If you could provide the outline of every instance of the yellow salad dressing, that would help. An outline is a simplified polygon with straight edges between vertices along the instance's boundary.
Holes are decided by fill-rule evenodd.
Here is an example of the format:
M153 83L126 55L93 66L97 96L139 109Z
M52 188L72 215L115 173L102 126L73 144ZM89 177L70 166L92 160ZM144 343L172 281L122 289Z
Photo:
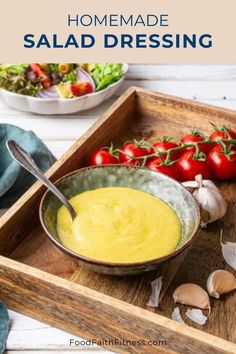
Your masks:
M58 211L57 220L57 229L58 235L63 245L81 255L98 260L121 263L138 262L146 261L164 256L175 250L180 240L181 234L181 224L179 219L173 209L164 202L157 198L145 192L129 188L115 187L106 187L82 193L69 200L77 213L77 217L72 221L68 212L63 205Z

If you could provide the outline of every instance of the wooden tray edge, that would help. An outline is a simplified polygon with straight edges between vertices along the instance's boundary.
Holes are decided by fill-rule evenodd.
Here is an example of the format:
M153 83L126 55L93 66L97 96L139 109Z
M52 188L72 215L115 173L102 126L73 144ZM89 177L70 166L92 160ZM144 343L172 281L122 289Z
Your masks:
M177 349L176 353L181 353L180 347L178 350L178 344L183 348L188 348L190 353L194 353L194 349L198 348L200 353L216 353L233 354L236 350L236 345L218 337L206 333L188 326L180 324L168 318L137 307L80 285L47 273L29 266L24 265L16 261L0 256L0 282L2 288L6 284L10 287L13 294L16 287L23 286L21 290L23 295L29 296L36 283L39 286L47 285L52 291L44 294L45 299L51 298L50 301L56 301L56 296L57 292L63 293L70 298L79 299L85 309L91 310L91 307L102 309L105 312L110 314L110 326L118 313L121 316L125 316L130 318L130 323L118 324L127 331L127 324L136 323L135 328L130 331L129 335L134 337L147 338L146 328L148 326L159 333L163 333L165 338L173 338L174 342L178 339ZM64 330L68 331L66 324L60 323L56 323L49 319L51 309L46 309L39 316L38 312L33 313L35 317L48 323ZM32 315L32 313L27 310L27 306L23 306L9 298L4 292L2 300L15 309L25 314ZM175 345L171 344L166 348L171 350L175 350ZM40 296L36 288L34 291L34 297ZM20 284L23 279L27 279L27 283ZM10 274L14 274L15 277L10 278ZM72 308L74 303L71 303ZM65 302L67 301L65 296Z
M166 329L170 332L170 336L176 333L183 343L193 340L194 342L192 349L197 347L199 348L203 347L202 353L235 353L236 349L235 345L220 338L205 333L189 327L183 329L183 326L169 319L139 308L95 291L47 273L11 260L4 257L0 257L0 273L8 270L22 276L22 278L27 275L32 277L37 281L44 283L44 279L50 284L59 288L63 288L69 292L71 285L73 293L82 295L91 300L94 304L94 296L99 301L97 303L112 306L113 311L120 311L122 306L122 311L132 318L137 319L145 325L148 317L148 322L158 329ZM69 149L47 173L47 176L52 177L60 166L65 160L68 153L70 154L77 150L79 146L83 144L86 139L93 134L100 125L109 117L111 110L115 109L131 95L136 94L147 94L152 97L158 97L162 99L178 101L179 103L194 106L199 110L201 106L210 109L216 113L225 114L231 114L235 117L236 112L231 110L218 108L213 106L200 103L176 97L158 93L154 93L137 87L132 87L127 90L93 126ZM3 217L0 222L0 227L9 221L33 195L39 191L42 186L38 181L19 200ZM49 322L46 310L39 319ZM18 283L9 282L9 286L14 290L14 286ZM20 311L29 315L27 308ZM58 328L67 329L60 324L57 324ZM15 303L14 309L19 308L19 304ZM7 280L3 275L2 280L7 283Z
M164 99L181 103L200 109L201 108L205 108L209 110L221 113L229 114L233 114L236 118L236 110L234 110L217 106L210 104L204 103L200 101L195 101L191 99L183 98L178 96L166 94L158 91L153 91L149 90L139 87L135 86L131 86L126 92L130 89L133 89L136 93L137 94L143 94L148 96L157 97L161 98L159 99Z

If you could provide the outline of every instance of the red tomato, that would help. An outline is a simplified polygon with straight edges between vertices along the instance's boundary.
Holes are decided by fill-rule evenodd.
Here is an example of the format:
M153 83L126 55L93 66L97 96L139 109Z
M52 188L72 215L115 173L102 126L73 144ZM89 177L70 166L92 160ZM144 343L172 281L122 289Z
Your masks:
M116 164L120 163L119 162L119 160L116 156L112 155L111 151L108 149L101 149L92 153L92 154L89 160L89 166L96 165Z
M214 140L227 139L227 137L228 137L226 133L222 131L215 131L211 133L209 137L210 140Z
M172 141L159 141L154 143L150 153L153 153L157 151L162 152L168 151L169 150L180 146L179 144ZM170 157L171 161L177 160L181 154L181 152L179 151L173 151ZM161 154L161 156L162 160L166 159L167 155L168 154Z
M236 140L236 131L235 131L231 129L227 128L228 133L230 138L231 138L235 140Z
M204 180L205 179L209 179L211 175L211 171L207 161L206 160L206 159L201 160L197 159L194 158L194 153L190 151L183 154L177 162L177 167L180 174L181 181L189 181L194 180L196 175L201 174Z
M132 160L132 157L142 157L148 155L149 155L149 150L148 152L147 148L139 146L139 144L134 142L129 142L131 143L126 143L121 149L119 156L120 161L124 164L134 165L138 165L142 164L144 160L142 159L136 160Z
M209 139L212 140L216 140L225 139L229 138L236 139L236 131L233 131L233 130L223 126L224 127L218 128L213 125L213 126L215 130L210 134ZM211 145L211 149L219 145L213 143L209 145Z
M203 142L205 139L205 137L201 135L201 134L197 132L193 132L192 134L189 134L185 136L181 139L181 142L184 144L192 144L200 142ZM199 151L200 151L206 154L209 152L212 147L208 145L211 145L209 144L200 144L199 147ZM194 146L192 147L188 147L182 150L183 153L191 151L195 153L196 149Z
M229 138L236 139L236 131L233 131L233 130L226 127L224 127L217 129L216 127L214 131L210 134L209 139L213 140L226 139L229 137Z
M78 97L81 96L88 94L93 92L93 87L91 83L87 82L77 82L79 83L72 84L71 87L71 91L73 95Z
M236 177L236 152L232 151L231 150L228 154L223 152L221 147L220 146L216 146L208 155L207 159L213 173L213 176L218 179L224 181L229 180Z
M148 162L149 163L145 166L150 169L164 174L178 181L180 180L180 178L178 170L176 166L176 164L164 165L162 160L158 157Z

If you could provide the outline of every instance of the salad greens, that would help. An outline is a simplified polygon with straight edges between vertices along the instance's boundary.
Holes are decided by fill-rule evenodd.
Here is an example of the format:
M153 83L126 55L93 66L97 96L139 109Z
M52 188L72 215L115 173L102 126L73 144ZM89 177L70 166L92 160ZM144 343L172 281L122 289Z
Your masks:
M48 63L46 64L0 64L0 88L2 88L12 92L36 97L47 98L71 98L80 96L104 89L115 82L119 81L123 75L123 64L111 64L107 63L101 64L89 64L85 63L81 64L70 64Z
M122 78L123 74L123 65L121 64L95 64L95 66L91 74L94 81L96 85L96 91L102 90L103 89L115 82L120 80Z
M37 92L43 89L40 80L34 77L29 80L27 76L27 72L28 64L20 64L18 65L0 65L0 88L3 88L9 91L26 95L36 96Z

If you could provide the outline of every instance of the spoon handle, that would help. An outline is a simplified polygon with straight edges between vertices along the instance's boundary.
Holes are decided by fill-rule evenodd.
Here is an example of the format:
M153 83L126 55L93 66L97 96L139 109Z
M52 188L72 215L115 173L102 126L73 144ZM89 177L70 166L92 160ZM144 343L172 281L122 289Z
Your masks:
M65 197L53 183L41 172L32 157L21 147L13 140L8 140L6 144L9 151L14 160L16 161L24 168L42 182L53 194L57 196L60 201L66 206L73 220L76 216L76 212L72 206Z

